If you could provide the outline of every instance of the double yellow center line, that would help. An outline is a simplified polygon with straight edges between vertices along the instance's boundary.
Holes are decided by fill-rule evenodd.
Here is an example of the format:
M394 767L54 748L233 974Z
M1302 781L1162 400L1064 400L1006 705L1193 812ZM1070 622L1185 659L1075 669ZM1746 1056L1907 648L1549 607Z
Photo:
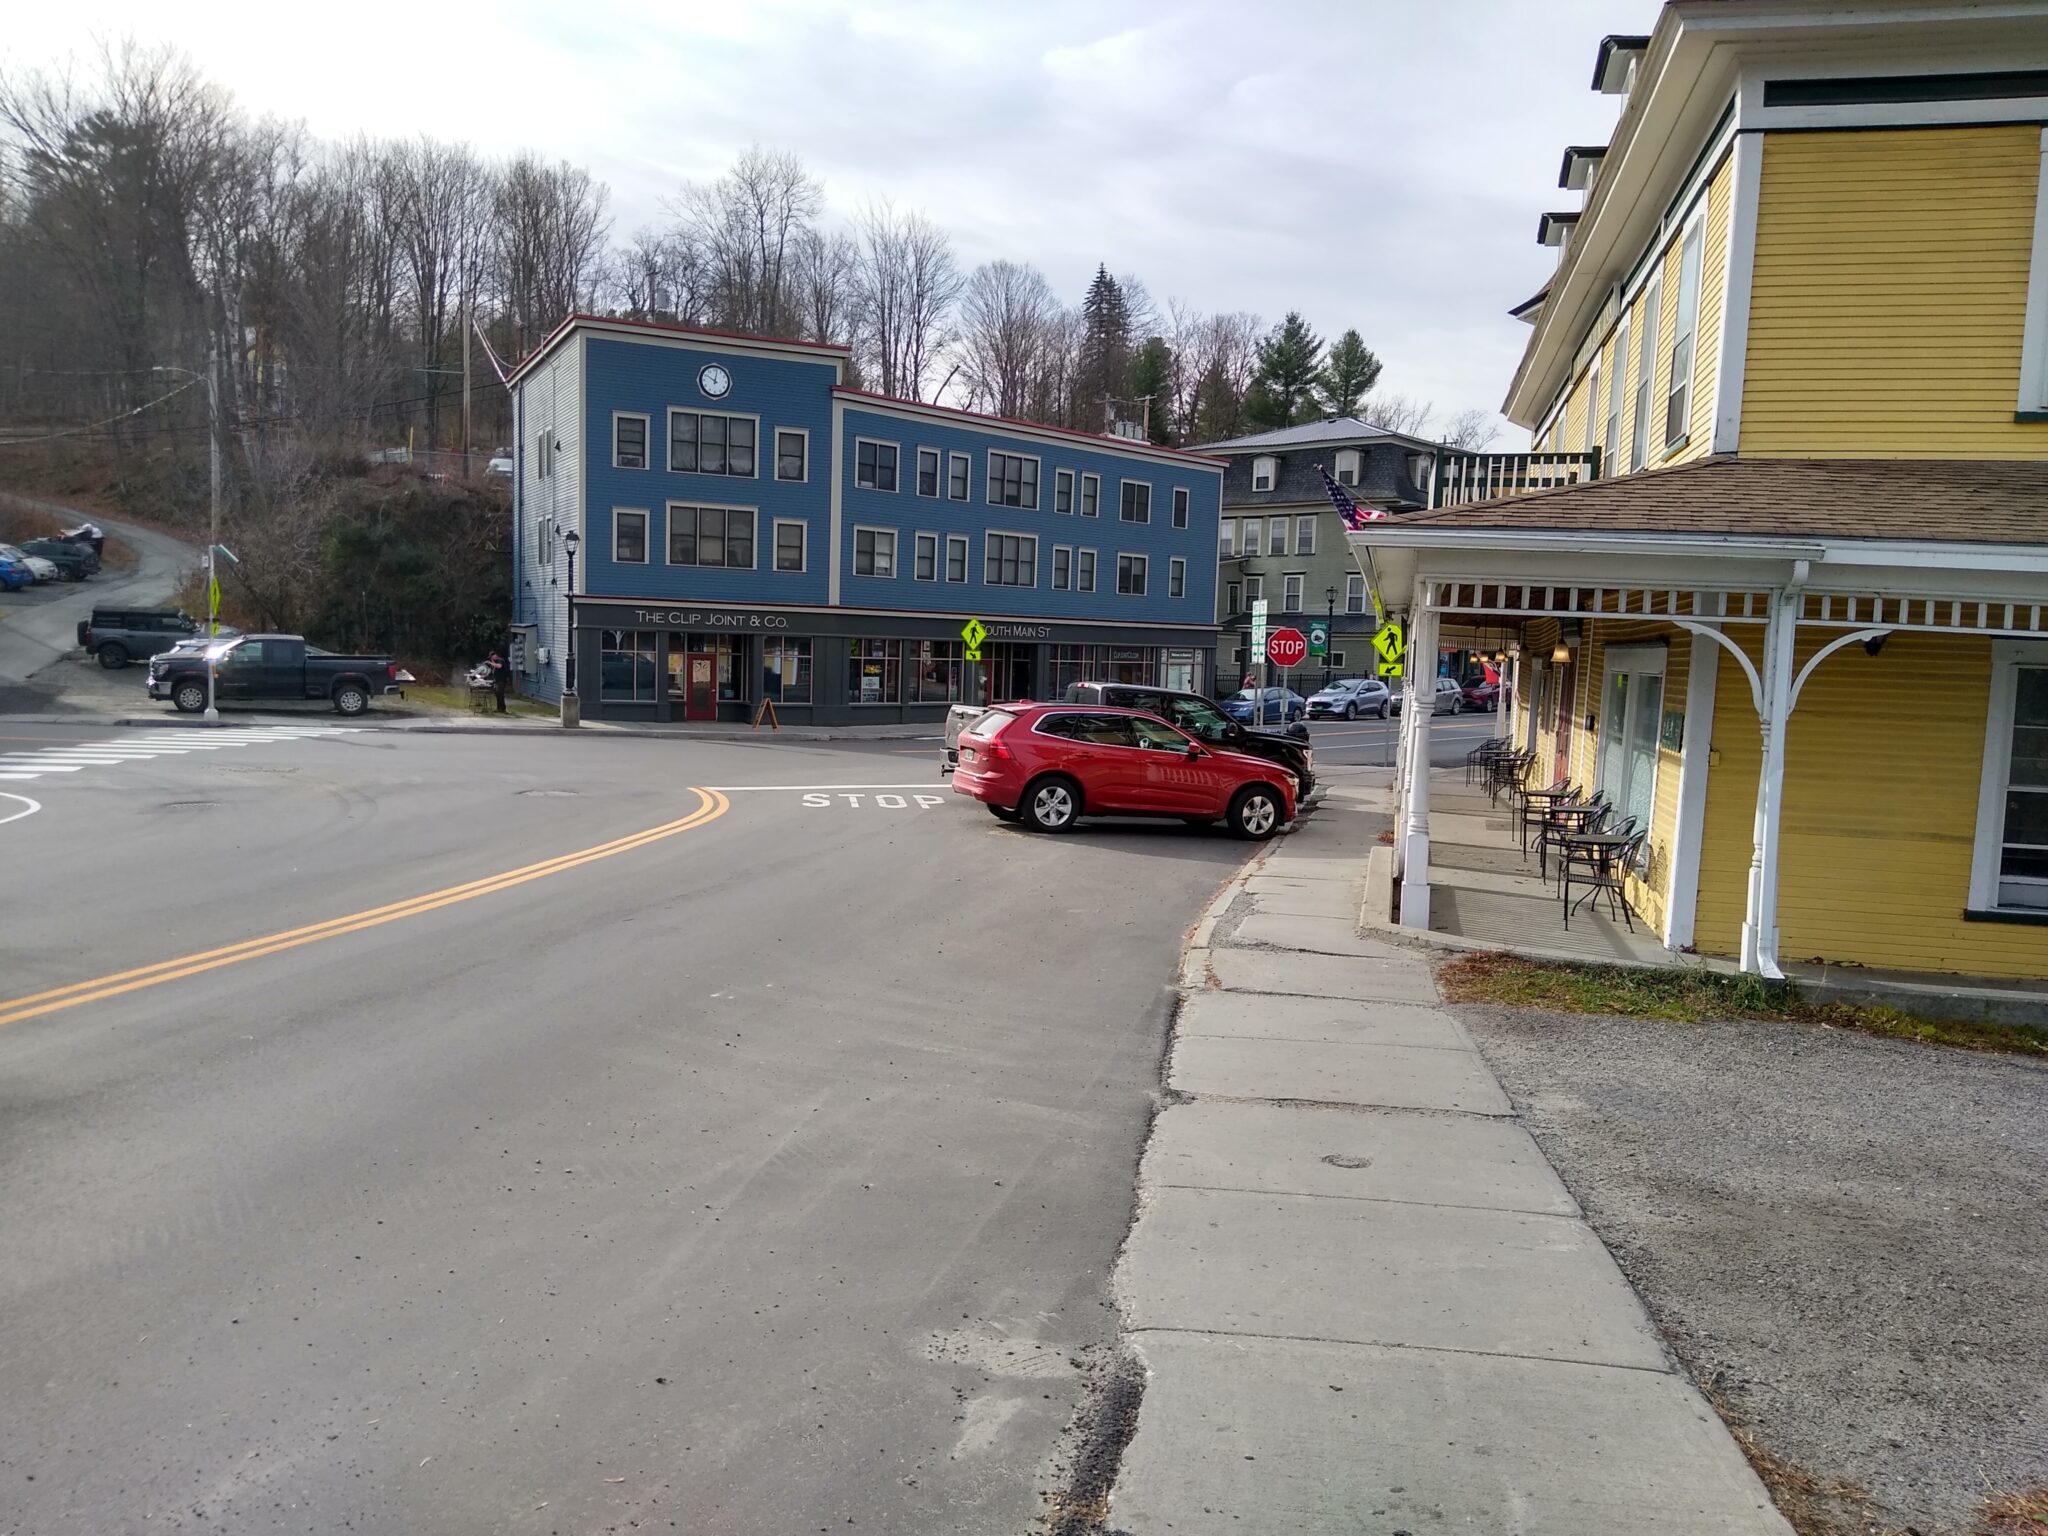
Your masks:
M507 889L638 848L700 827L726 813L731 802L716 790L693 788L699 806L687 816L613 841L395 903L151 965L0 1002L0 1027L10 1024L395 921Z

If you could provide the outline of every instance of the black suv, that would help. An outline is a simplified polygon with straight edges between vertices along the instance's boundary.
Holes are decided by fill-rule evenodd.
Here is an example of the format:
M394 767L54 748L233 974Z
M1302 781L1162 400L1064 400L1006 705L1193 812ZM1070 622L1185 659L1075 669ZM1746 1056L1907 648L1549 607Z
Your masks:
M1297 782L1297 802L1306 800L1314 788L1313 756L1305 726L1298 723L1283 732L1250 729L1229 718L1216 704L1199 694L1152 686L1079 681L1067 687L1062 702L1134 709L1160 717L1201 741L1232 751L1279 763L1293 773Z

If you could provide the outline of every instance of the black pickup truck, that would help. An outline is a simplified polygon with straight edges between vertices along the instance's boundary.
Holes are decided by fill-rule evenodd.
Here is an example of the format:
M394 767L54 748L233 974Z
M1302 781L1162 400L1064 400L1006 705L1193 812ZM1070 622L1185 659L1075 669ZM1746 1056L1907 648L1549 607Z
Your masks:
M300 635L253 634L226 641L217 647L174 650L151 658L147 690L152 699L168 699L182 712L200 712L206 708L208 657L214 665L214 700L224 704L260 701L328 701L343 716L363 714L374 695L398 690L404 678L389 656L341 656L308 645Z

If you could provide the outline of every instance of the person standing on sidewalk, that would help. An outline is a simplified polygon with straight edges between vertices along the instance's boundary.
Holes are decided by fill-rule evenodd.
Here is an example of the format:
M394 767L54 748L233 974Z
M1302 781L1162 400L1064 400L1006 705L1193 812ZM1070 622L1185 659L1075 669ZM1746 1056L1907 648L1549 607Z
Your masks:
M496 714L507 714L506 693L508 682L508 670L503 653L494 651L489 658L491 688L495 700Z

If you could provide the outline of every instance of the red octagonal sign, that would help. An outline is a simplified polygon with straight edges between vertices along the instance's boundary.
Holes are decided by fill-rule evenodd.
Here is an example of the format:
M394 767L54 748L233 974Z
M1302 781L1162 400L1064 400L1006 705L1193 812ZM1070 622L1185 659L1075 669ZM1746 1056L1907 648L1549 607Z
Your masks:
M1284 627L1271 632L1267 642L1267 654L1272 663L1284 669L1291 669L1301 664L1307 656L1308 644L1306 636L1299 630L1289 627Z

